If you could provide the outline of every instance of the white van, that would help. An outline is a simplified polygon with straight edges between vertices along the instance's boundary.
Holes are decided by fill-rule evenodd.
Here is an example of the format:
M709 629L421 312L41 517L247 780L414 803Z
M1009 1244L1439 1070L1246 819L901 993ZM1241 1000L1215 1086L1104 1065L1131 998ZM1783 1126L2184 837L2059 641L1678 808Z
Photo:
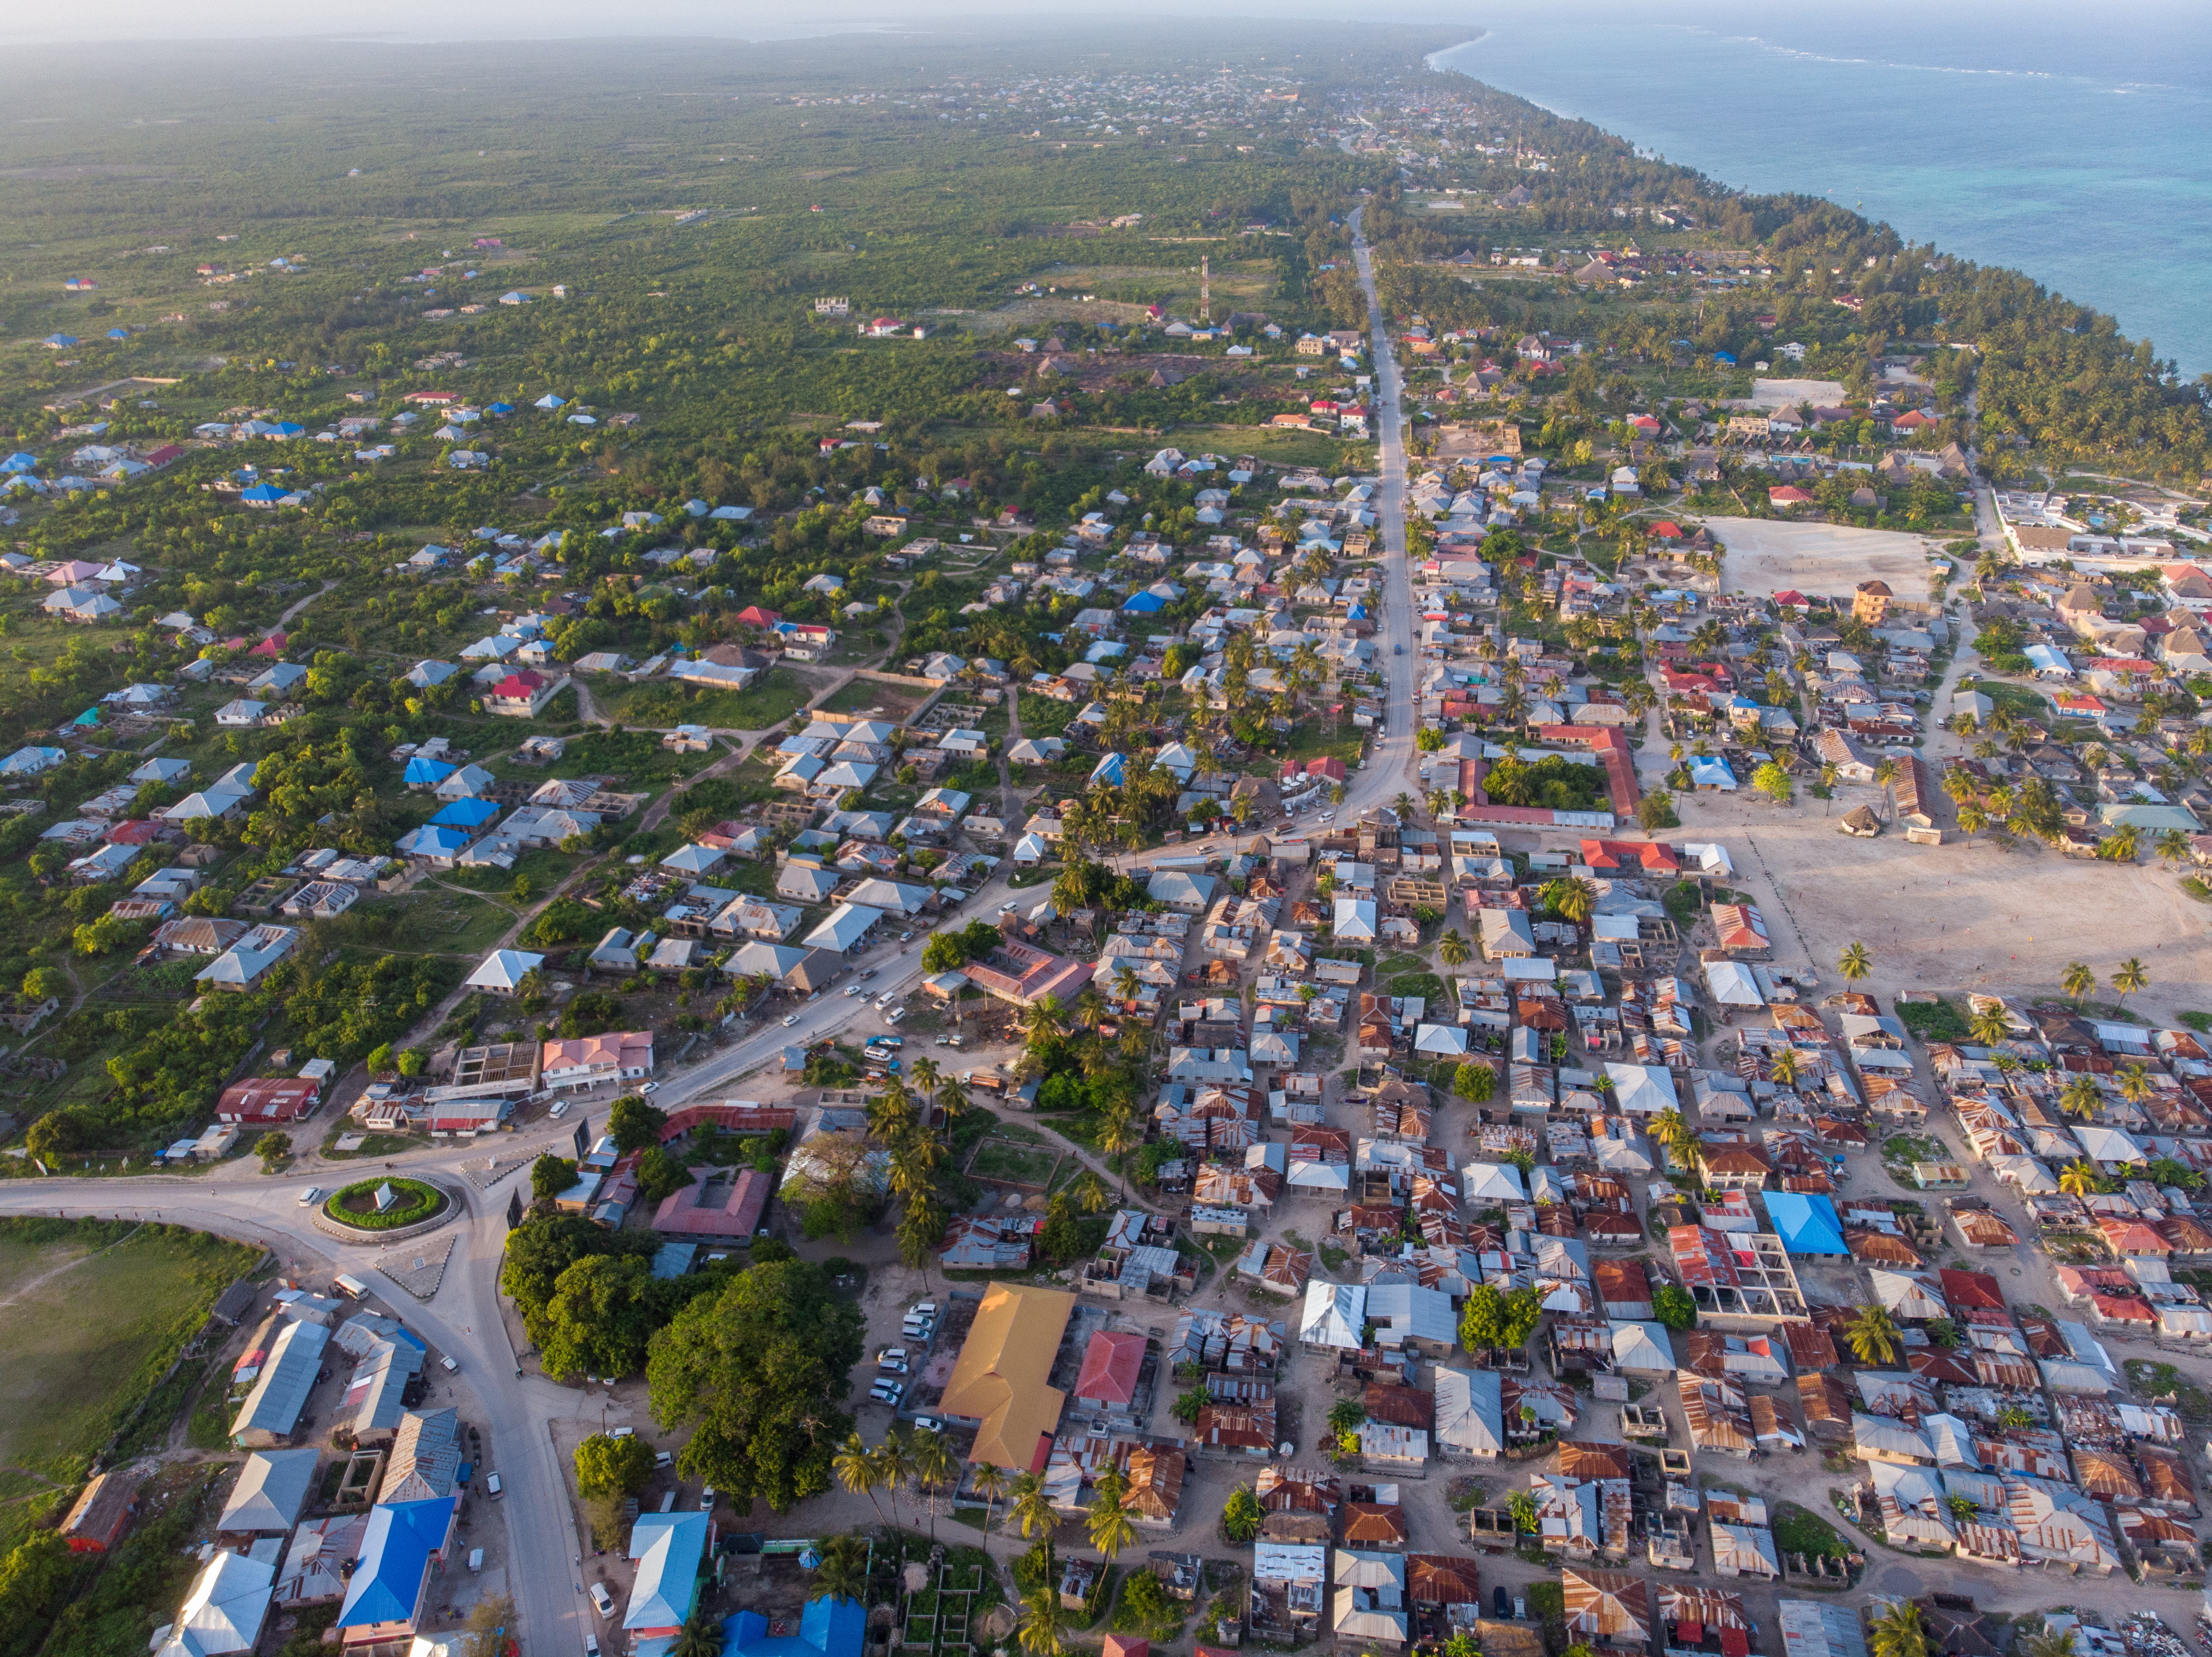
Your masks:
M369 1288L365 1282L349 1274L339 1274L334 1277L334 1286L345 1295L357 1301L365 1300L369 1295Z
M489 1497L495 1501L501 1499L503 1496L503 1485L500 1476L495 1471L486 1474L485 1489Z

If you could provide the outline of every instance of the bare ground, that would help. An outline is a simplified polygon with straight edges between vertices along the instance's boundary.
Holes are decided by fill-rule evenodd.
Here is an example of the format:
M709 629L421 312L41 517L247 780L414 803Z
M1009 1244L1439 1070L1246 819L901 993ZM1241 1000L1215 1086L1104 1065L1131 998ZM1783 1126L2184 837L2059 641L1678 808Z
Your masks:
M1791 588L1813 593L1846 593L1859 582L1877 578L1886 581L1899 597L1923 601L1929 596L1930 568L1925 557L1926 542L1918 535L1826 524L1726 517L1708 520L1709 527L1727 549L1724 580L1729 588L1761 596Z

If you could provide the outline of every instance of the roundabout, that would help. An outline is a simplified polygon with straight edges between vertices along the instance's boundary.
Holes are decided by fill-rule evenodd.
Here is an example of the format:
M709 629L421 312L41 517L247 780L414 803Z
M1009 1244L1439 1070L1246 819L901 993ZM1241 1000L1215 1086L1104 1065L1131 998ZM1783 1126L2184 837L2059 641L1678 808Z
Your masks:
M451 1218L459 1207L458 1198L441 1186L423 1179L390 1176L358 1181L341 1188L322 1201L314 1217L318 1228L347 1240L367 1243L386 1243L422 1234Z

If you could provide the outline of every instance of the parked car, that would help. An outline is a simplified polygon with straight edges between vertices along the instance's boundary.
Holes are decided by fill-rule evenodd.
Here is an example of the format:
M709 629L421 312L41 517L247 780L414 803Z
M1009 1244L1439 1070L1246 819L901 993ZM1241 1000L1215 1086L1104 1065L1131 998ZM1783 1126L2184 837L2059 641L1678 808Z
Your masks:
M918 1431L941 1433L945 1430L944 1422L937 1418L925 1416L916 1417L914 1427Z
M603 1617L611 1617L615 1608L615 1601L605 1583L602 1581L595 1581L590 1585L590 1596L599 1615Z
M659 1090L660 1085L657 1081L648 1080L641 1083L638 1090L641 1094L650 1094Z
M672 1453L665 1450L657 1451L655 1456L655 1471L666 1470L672 1466L673 1457Z
M716 1503L716 1493L714 1488L710 1484L703 1487L699 1504L699 1512L712 1514Z
M909 1372L909 1365L902 1359L885 1357L878 1359L878 1373L905 1377Z
M1494 1617L1502 1621L1509 1618L1511 1608L1510 1599L1504 1587L1498 1586L1493 1588L1492 1605Z
M585 1636L584 1643L586 1657L601 1657L600 1648L595 1635L588 1633Z
M903 1005L891 1008L885 1015L886 1023L894 1025L902 1018L906 1010Z
M490 1471L486 1476L484 1489L490 1498L496 1501L503 1497L503 1484L500 1475L495 1471Z
M883 1349L878 1354L878 1362L893 1360L903 1362L908 1360L910 1356L908 1349L902 1346L892 1346Z
M570 1107L570 1101L565 1100L556 1102L549 1108L548 1115L550 1119L557 1119L565 1115Z

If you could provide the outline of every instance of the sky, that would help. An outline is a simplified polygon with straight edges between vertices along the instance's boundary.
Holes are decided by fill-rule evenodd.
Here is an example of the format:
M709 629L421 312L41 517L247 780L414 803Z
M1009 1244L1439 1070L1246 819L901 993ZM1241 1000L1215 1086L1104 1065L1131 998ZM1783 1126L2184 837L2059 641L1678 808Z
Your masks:
M179 5L173 0L109 0L97 8L10 9L11 76L37 74L37 55L25 46L85 41L111 49L122 43L161 40L352 39L409 41L674 36L781 39L878 27L911 27L956 18L1017 15L1032 23L1059 15L1095 27L1101 14L1085 0L955 0L951 4L855 0L851 7L825 13L756 0L645 0L645 3L611 9L603 0L477 0L461 8L447 0L386 0L351 15L295 0L223 0L220 5ZM1930 16L1954 24L1987 17L1993 47L2045 16L2080 18L2079 8L2049 0L1972 5L1868 0L1850 13L1872 41L1899 47ZM1460 40L1480 32L1483 8L1445 0L1389 0L1380 8L1340 0L1270 0L1265 6L1229 1L1207 16L1210 29L1228 17L1437 23L1444 30L1464 27ZM1773 7L1745 0L1674 1L1580 0L1550 15L1601 26L1611 17L1668 17L1717 24L1778 21ZM2139 42L2150 58L2164 27L2191 12L2191 5L2142 0L2109 0L2096 9L2100 26L2118 40ZM1184 28L1189 19L1161 9L1163 27ZM1116 21L1133 28L1145 21L1142 5Z

